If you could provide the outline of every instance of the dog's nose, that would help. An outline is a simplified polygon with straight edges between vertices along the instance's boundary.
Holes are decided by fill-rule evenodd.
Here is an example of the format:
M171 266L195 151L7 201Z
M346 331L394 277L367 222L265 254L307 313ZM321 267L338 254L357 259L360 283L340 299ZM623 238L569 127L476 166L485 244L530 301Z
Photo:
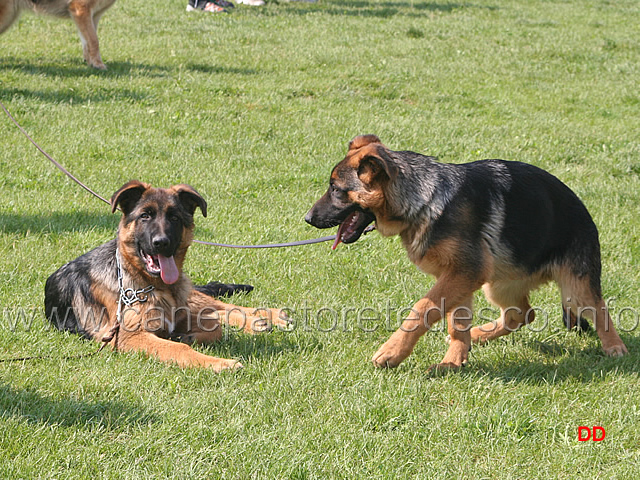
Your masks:
M312 214L310 210L305 216L304 218L306 222L312 225Z
M166 236L157 236L153 238L152 243L154 248L158 250L165 248L170 245L170 239Z

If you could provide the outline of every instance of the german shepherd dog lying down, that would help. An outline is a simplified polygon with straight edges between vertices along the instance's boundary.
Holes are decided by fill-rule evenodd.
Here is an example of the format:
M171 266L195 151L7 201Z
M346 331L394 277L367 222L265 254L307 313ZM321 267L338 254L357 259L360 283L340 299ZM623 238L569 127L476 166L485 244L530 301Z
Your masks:
M114 4L116 0L0 0L0 34L7 30L19 16L22 10L30 10L36 13L44 13L63 18L72 18L77 27L83 49L84 58L89 66L99 69L107 69L100 56L97 32L98 23L103 13Z
M346 156L332 171L328 190L309 211L304 220L318 228L339 227L335 245L355 242L371 222L383 236L399 235L411 261L421 270L436 277L436 284L413 307L410 315L374 355L373 362L376 367L395 367L410 355L420 337L443 316L447 316L450 345L441 363L430 367L438 370L455 369L466 364L471 342L482 343L507 334L533 321L535 312L528 302L529 291L552 279L559 285L567 327L589 327L582 317L592 319L606 355L619 356L628 353L608 314L601 292L601 258L597 228L584 205L568 187L546 171L528 164L498 160L483 160L460 165L438 163L435 158L412 152L388 150L374 134L353 138ZM490 302L501 308L499 320L471 328L473 293L481 287Z
M281 310L247 308L224 303L214 298L210 294L251 290L251 286L214 283L195 288L182 270L186 254L193 237L195 211L198 207L206 218L207 205L201 195L188 185L176 185L167 189L153 188L148 184L133 180L121 187L111 198L112 210L121 209L123 213L116 238L96 248L63 266L49 277L45 286L45 314L57 328L74 332L107 343L121 351L141 351L164 362L173 363L183 367L208 367L217 371L242 367L237 361L207 356L189 347L191 343L210 343L221 339L223 321L252 333L269 330L273 325L286 326L289 321Z

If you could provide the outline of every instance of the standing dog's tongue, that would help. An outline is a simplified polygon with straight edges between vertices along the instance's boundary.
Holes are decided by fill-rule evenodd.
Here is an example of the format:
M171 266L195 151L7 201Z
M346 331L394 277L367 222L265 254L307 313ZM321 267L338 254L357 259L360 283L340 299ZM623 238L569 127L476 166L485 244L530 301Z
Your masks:
M336 237L332 246L332 250L335 250L337 247L342 241L342 233L344 229L345 222L343 222L339 227Z
M173 284L178 280L179 276L179 272L177 267L173 256L168 257L158 254L158 260L161 271L161 278L165 284Z
M340 243L342 243L342 239L343 235L348 228L350 228L359 215L357 211L350 214L340 225L337 232L335 240L331 248L335 250Z

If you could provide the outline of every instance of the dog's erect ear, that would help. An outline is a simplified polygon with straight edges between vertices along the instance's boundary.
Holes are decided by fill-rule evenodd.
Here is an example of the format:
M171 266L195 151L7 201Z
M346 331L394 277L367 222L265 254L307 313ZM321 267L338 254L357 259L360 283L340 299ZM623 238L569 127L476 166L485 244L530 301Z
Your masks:
M364 184L370 184L383 173L388 179L393 180L397 175L399 170L397 166L393 161L390 155L382 148L374 148L374 151L364 156L360 161L358 168L358 177Z
M349 151L358 149L362 147L372 143L376 143L381 144L380 139L376 135L370 134L365 135L361 135L357 136L350 141L349 146Z
M110 201L112 212L115 212L119 206L125 215L129 214L133 209L142 196L145 191L152 187L148 184L135 180L131 180L114 193Z
M207 204L203 197L191 186L185 184L182 184L171 187L178 195L180 202L191 215L195 214L195 209L199 207L204 217L207 217Z

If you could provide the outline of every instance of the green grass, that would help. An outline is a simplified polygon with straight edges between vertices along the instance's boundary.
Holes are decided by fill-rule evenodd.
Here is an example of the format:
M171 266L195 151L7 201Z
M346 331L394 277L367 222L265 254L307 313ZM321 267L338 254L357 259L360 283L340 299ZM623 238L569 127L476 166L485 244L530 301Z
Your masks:
M348 140L360 133L377 133L390 148L416 150L452 163L500 157L532 163L551 171L576 191L591 211L602 235L604 293L615 299L613 313L640 306L640 93L640 41L637 30L640 12L637 1L565 1L523 0L452 2L320 0L317 4L272 2L262 8L239 7L230 15L185 14L186 2L119 1L101 20L100 41L107 72L94 72L84 65L73 24L27 14L0 38L0 99L46 150L105 197L133 177L161 186L184 182L194 185L209 201L209 218L197 218L198 239L236 243L276 242L324 235L303 222L305 212L326 187L330 167L343 157ZM195 281L221 280L255 284L255 292L232 300L247 305L287 306L295 311L296 329L253 338L230 330L222 343L202 350L214 355L241 358L244 371L222 374L167 366L139 355L108 353L73 361L63 357L95 351L96 344L48 328L42 312L44 280L59 266L114 236L118 216L59 174L5 118L0 120L0 304L0 358L51 354L52 359L0 364L0 478L320 478L635 479L640 468L640 335L627 314L622 335L631 353L623 359L604 358L597 337L562 330L557 290L552 285L536 292L534 303L558 314L540 324L472 352L470 367L462 373L432 379L425 369L442 358L446 347L442 330L424 336L413 355L394 371L375 371L369 360L397 320L397 310L412 305L434 282L412 267L397 239L382 239L375 233L332 252L327 244L282 250L238 251L193 245L185 269ZM580 425L603 425L607 439L599 443L577 441ZM380 315L379 320L359 323L354 312L369 306ZM345 315L334 329L331 312L323 306ZM488 305L478 296L477 308Z

